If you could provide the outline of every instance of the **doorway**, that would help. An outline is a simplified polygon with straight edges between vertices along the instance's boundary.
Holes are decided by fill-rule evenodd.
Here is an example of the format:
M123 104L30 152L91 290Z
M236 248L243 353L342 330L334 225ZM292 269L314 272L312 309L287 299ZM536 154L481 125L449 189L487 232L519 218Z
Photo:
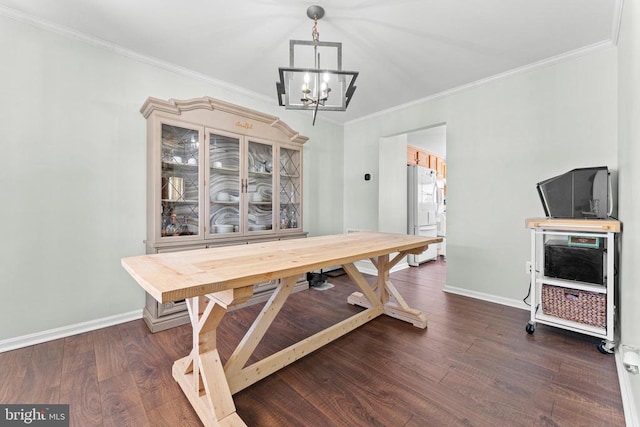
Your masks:
M420 165L434 170L436 174L437 197L436 217L437 235L443 238L443 242L438 246L438 255L446 259L446 177L447 173L446 160L446 147L447 143L446 128L446 124L443 124L407 133L407 146L417 148L422 153L428 153L428 159L420 162Z
M379 161L378 230L387 232L408 233L407 186L407 146L414 146L439 157L444 162L444 172L441 168L441 175L437 181L444 195L438 208L439 227L437 232L445 239L439 250L439 255L446 256L446 147L447 143L446 132L446 124L442 123L392 136L381 138L379 144Z

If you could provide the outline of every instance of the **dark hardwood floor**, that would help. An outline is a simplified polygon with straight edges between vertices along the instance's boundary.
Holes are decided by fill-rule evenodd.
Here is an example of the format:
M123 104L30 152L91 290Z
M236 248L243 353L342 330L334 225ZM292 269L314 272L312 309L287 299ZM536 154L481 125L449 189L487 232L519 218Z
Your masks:
M428 329L423 330L384 315L233 396L238 413L249 426L516 426L624 426L624 418L614 356L601 354L596 350L597 339L541 325L532 336L524 332L529 312L443 292L447 263L439 261L393 273L392 281L411 305L426 312L429 322ZM188 354L191 344L191 328L187 325L152 335L140 320L0 354L0 403L70 403L71 426L197 426L201 423L170 374L173 361ZM360 310L346 303L346 297L355 289L346 275L329 279L336 287L325 291L309 290L292 295L256 352L262 358ZM260 309L260 305L229 312L218 337L221 356L226 359Z

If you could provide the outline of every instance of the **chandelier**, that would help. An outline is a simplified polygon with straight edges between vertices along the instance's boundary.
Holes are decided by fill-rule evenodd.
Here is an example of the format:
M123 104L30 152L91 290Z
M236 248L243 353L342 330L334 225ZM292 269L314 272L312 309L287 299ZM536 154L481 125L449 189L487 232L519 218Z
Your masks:
M307 16L314 21L311 41L299 40L290 40L290 67L279 67L280 82L276 82L277 93L279 105L288 109L313 111L313 124L314 126L318 111L345 111L356 88L355 82L359 72L342 70L342 43L336 42L319 42L318 22L324 15L324 8L315 5L308 7ZM325 62L321 67L321 52ZM298 55L296 60L296 51Z

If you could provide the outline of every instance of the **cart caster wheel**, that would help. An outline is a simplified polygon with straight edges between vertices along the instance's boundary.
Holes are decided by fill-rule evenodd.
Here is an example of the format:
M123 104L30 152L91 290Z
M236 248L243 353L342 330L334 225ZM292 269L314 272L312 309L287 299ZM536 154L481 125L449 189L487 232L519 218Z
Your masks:
M599 343L597 347L599 351L603 354L613 354L615 345L604 340Z
M531 323L527 323L526 328L525 328L527 333L529 334L533 334L535 331L535 325Z

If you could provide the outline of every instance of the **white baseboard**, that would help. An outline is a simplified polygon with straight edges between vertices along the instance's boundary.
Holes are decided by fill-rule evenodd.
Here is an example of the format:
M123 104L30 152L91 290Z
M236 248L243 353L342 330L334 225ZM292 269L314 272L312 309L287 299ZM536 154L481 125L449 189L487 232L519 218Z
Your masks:
M525 304L522 300L516 300L505 298L461 288L450 286L445 286L442 291L446 292L456 294L482 300L529 311L530 307Z
M623 358L622 351L618 345L615 350L615 354L618 377L625 418L625 423L627 427L640 427L640 415L637 410L630 380L631 374L625 370L622 358Z
M0 340L0 353L37 344L78 334L142 318L142 309L107 317L44 331L8 339Z

